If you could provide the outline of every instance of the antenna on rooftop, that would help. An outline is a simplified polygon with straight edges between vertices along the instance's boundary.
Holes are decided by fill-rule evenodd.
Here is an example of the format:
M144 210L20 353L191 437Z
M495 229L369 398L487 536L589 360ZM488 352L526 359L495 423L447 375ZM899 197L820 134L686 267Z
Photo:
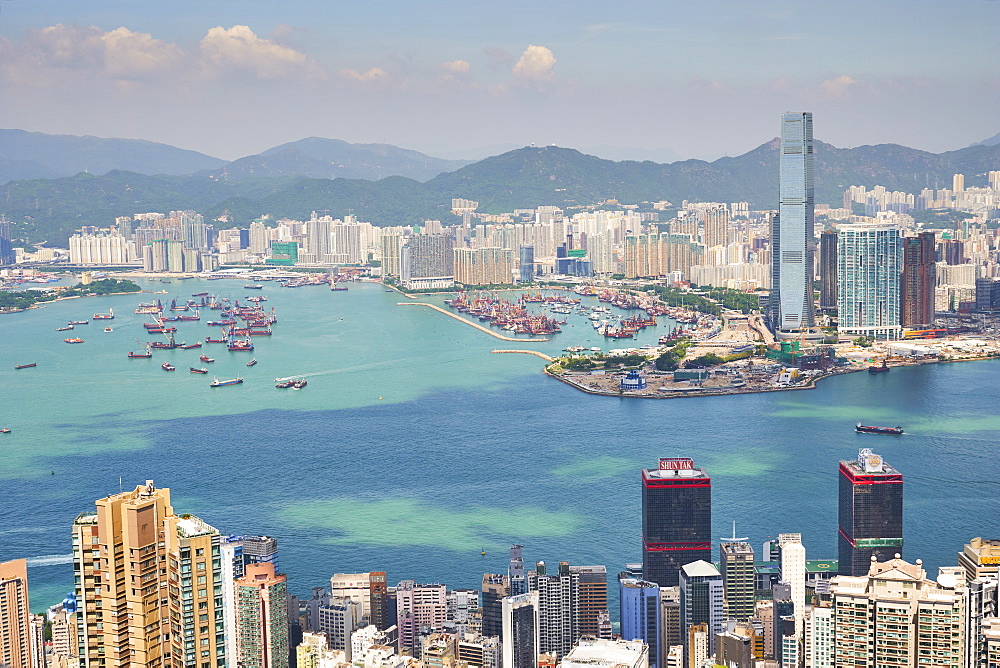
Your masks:
M727 537L721 538L720 541L727 542L745 542L750 539L747 537L736 537L736 524L735 519L732 523L732 537Z

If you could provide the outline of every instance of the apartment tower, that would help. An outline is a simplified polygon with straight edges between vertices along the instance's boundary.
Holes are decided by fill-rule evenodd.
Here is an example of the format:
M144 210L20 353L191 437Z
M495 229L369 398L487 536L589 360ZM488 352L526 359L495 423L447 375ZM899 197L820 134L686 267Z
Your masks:
M27 577L27 566L25 558L0 563L0 666L7 668L32 668L31 618L29 604Z
M243 668L289 668L289 650L286 577L275 572L273 563L265 563L247 565L245 575L236 581L237 635L238 654L236 658L237 664Z

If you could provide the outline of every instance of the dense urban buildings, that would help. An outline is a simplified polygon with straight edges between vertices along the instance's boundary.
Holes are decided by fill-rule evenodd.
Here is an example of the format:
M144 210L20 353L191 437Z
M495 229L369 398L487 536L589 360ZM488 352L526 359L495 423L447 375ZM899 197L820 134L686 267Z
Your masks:
M691 458L661 458L657 469L644 469L642 473L642 512L643 578L664 587L678 586L680 568L685 564L700 560L711 561L711 480L705 471L696 468Z
M7 668L31 668L35 665L33 661L31 620L26 563L24 558L0 563L0 666Z

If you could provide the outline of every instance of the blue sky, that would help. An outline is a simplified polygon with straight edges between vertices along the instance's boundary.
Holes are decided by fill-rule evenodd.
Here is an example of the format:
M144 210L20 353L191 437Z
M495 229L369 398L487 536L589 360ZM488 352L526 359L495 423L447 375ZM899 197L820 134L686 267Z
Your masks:
M914 1L909 2L704 0L699 2L311 2L235 1L0 0L0 126L45 132L145 138L232 159L309 135L359 142L385 142L438 155L478 157L493 148L550 143L623 155L702 157L739 154L775 136L782 110L813 110L817 137L838 146L893 142L937 152L964 146L1000 132L1000 0Z

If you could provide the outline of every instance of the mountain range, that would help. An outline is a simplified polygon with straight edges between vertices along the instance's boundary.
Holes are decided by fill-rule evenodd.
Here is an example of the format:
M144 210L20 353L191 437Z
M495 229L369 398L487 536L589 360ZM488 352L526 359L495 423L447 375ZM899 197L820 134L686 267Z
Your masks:
M623 203L701 201L747 201L757 209L777 206L778 140L773 139L744 154L712 161L688 160L665 164L633 161L615 162L557 146L520 148L448 171L439 171L457 163L386 145L363 145L313 138L285 145L229 163L218 162L192 175L163 173L152 175L117 169L100 176L89 173L14 181L0 187L0 214L17 223L15 236L26 242L64 245L70 234L84 224L105 227L116 217L140 212L194 209L212 219L226 212L240 226L259 216L307 218L312 210L327 210L337 218L350 212L376 225L410 225L431 218L449 221L452 197L480 201L480 211L496 213L551 204L570 210L614 198ZM1000 145L979 144L940 155L892 144L843 149L816 141L816 201L839 207L846 186L860 185L916 192L923 188L950 188L953 173L965 173L967 186L985 185L987 171L1000 170ZM396 174L373 181L379 175L402 171L423 176L427 180ZM13 159L42 164L41 160L22 153ZM0 155L10 159L5 143L0 143Z

